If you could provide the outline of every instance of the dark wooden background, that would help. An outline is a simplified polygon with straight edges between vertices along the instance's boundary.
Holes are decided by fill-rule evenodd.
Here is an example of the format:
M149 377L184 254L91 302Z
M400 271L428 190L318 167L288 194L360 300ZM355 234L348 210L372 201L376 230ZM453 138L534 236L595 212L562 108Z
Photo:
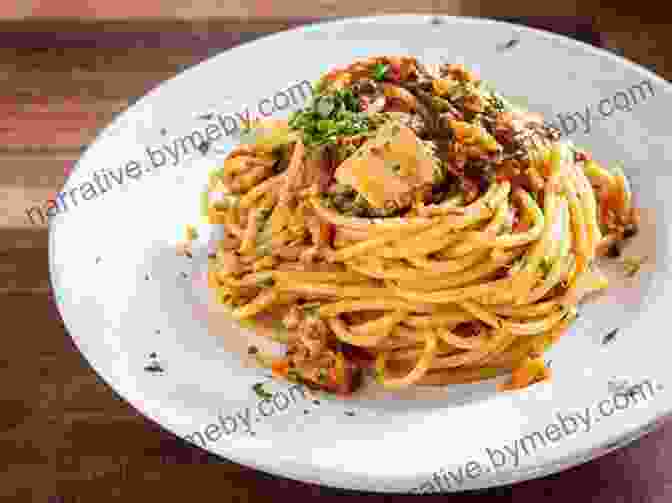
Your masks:
M206 8L199 10L190 2L181 3L186 19L145 17L129 21L94 19L31 18L26 3L16 3L12 20L0 21L0 197L0 259L0 309L4 342L0 355L0 496L12 501L104 501L116 496L126 501L193 500L251 501L278 498L332 497L351 493L278 478L217 458L189 445L142 417L101 381L70 341L51 299L48 275L46 226L30 224L24 212L26 207L41 203L62 186L67 172L82 150L111 118L157 83L219 51L266 33L282 30L310 19L275 17L270 6L259 3L256 17L241 5L230 6L229 17L208 18ZM508 501L564 501L612 503L665 502L672 500L672 454L666 454L665 446L672 446L672 426L667 426L626 448L601 459L551 477L470 495L483 502L496 495ZM667 23L617 16L613 11L596 9L592 18L540 18L535 21L608 47L670 79L672 60L666 62L671 32ZM346 15L409 10L400 5L368 10L361 2L339 10L337 2L323 1L302 9L293 4L284 15ZM500 15L507 9L476 11L467 4L438 5L422 0L414 11ZM131 1L107 2L102 13L117 12L132 8ZM138 10L142 11L159 3L138 1ZM49 10L37 14L57 17L59 8ZM64 16L73 5L86 3L63 2ZM10 3L0 5L0 17Z

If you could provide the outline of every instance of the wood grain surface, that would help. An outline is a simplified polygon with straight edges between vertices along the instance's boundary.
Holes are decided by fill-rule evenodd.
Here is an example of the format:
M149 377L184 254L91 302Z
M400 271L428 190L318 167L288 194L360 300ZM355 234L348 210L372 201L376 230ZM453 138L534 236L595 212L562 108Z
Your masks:
M146 91L185 68L242 41L299 24L307 20L254 15L245 2L227 3L227 19L202 19L192 11L196 2L174 2L191 21L171 19L122 22L100 20L93 22L42 19L0 23L0 299L5 344L0 354L0 496L8 501L198 501L211 498L217 501L257 501L289 498L300 501L315 496L328 499L353 493L291 481L268 475L216 457L188 444L146 419L116 395L91 368L69 339L50 295L46 225L30 223L24 210L49 198L62 185L76 158L102 127ZM668 426L613 454L561 474L509 487L478 492L470 501L488 501L495 495L509 501L565 501L609 503L662 502L672 501L672 448L672 427ZM672 74L672 59L668 59L670 35L667 24L633 24L633 19L616 17L610 10L596 10L594 27L607 47L620 48L626 57L651 68L668 80ZM337 2L317 1L311 15L358 14L367 10L338 11ZM442 3L441 12L476 14L466 2L456 1L453 8ZM16 18L33 15L38 2L21 3L15 10ZM107 2L107 12L119 12L129 2ZM420 12L432 12L433 1L414 2ZM576 19L558 22L576 26ZM286 16L302 14L289 8ZM454 502L468 496L450 496ZM405 498L385 496L385 501ZM383 496L369 496L383 502Z

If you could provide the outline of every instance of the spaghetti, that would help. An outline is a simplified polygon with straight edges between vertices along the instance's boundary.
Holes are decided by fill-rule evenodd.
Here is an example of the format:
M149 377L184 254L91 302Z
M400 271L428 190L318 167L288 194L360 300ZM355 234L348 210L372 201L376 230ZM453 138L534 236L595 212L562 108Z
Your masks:
M234 318L279 317L288 331L286 356L269 362L275 374L334 392L350 393L359 385L363 368L373 369L379 382L387 388L469 382L511 372L511 380L503 389L521 388L551 375L539 356L568 329L584 296L608 286L595 264L596 257L637 231L638 217L623 170L608 171L572 144L560 142L558 132L544 125L539 116L516 108L461 65L424 65L412 57L372 57L328 73L317 82L312 103L287 121L269 120L249 124L255 139L235 149L209 179L209 222L223 225L227 231L210 260L210 282L220 302L232 305Z

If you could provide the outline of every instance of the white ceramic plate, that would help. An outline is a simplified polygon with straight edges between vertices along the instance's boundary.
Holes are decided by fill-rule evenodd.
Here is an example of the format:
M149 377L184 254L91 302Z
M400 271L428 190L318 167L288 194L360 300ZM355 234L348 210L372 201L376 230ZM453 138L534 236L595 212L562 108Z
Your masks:
M427 16L394 16L337 21L273 35L216 56L159 86L115 120L83 156L66 184L68 209L50 219L50 255L52 280L63 319L79 348L102 377L138 410L178 435L234 461L291 478L345 488L390 492L458 491L514 482L555 472L617 448L656 426L672 408L668 333L671 303L669 218L672 214L669 129L670 87L663 79L613 54L553 34L495 21L446 17L437 25ZM235 112L277 109L274 116L282 117L301 106L304 98L294 85L361 56L380 54L415 54L424 62L464 62L507 96L526 97L527 105L559 124L557 115L589 110L597 116L601 99L621 108L592 122L589 133L578 125L566 135L605 162L623 160L639 205L646 209L642 231L626 252L648 257L637 278L623 281L621 268L613 266L614 285L608 295L582 309L580 319L549 354L555 374L553 382L514 393L494 393L494 382L384 393L373 387L349 401L320 398L319 405L297 388L277 382L264 385L274 400L261 402L251 387L268 373L253 366L244 351L255 335L238 327L210 302L204 280L207 246L202 238L191 260L175 255L174 246L187 223L199 223L199 195L209 171L238 140L233 130ZM218 117L231 134L214 141L204 157L186 137L196 131L216 137ZM101 169L125 176L121 185L106 175L113 188L95 196L85 184ZM177 163L162 145L186 147ZM559 417L590 414L589 427ZM152 351L164 372L146 371ZM613 393L644 382L638 394ZM604 336L614 328L621 329L612 341L603 345ZM619 91L638 102L626 107ZM165 152L153 155L154 169L147 148ZM214 112L212 120L196 116Z

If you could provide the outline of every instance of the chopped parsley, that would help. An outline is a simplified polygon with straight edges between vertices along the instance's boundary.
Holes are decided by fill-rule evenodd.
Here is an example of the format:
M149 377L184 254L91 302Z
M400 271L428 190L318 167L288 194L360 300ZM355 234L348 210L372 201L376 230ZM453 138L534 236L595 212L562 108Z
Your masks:
M304 109L293 113L289 120L290 129L302 131L305 146L316 146L336 143L337 138L343 136L353 136L367 133L370 129L371 124L368 115L360 110L359 102L351 90L347 89L336 90L331 94L317 95L311 104Z
M374 80L379 81L383 81L389 68L389 65L379 63L373 66L372 72L372 76Z
M263 388L263 383L257 383L252 386L253 391L258 395L256 396L258 396L263 399L270 399L274 396Z

